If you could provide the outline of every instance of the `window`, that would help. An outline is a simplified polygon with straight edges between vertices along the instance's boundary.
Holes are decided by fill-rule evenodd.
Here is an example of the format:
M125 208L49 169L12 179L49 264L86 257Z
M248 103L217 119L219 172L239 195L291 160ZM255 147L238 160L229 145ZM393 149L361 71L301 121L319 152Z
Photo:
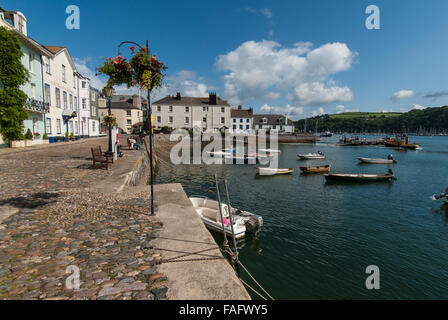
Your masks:
M19 32L24 34L25 30L25 26L24 21L22 16L19 16L19 24L18 26Z
M267 123L267 118L263 118L262 121L263 123Z
M46 118L46 132L47 134L51 134L52 133L51 122L51 118Z
M127 121L127 125L132 125L132 120L128 119Z
M46 73L51 74L50 62L50 58L49 57L45 57L45 67Z
M131 110L127 110L126 113L126 114L129 118L131 115Z
M91 116L94 117L96 116L96 107L93 105L91 105Z
M169 106L169 112L173 112L173 106Z
M34 70L33 62L34 58L33 54L30 50L29 55L29 71L33 72Z
M207 117L203 117L203 122L207 123L205 122L207 122Z
M250 121L250 119L246 119L246 123L249 123Z
M73 110L77 111L78 109L78 100L76 96L74 98L74 107L75 109Z
M95 121L92 121L92 132L95 132L96 130Z
M224 124L225 122L225 118L223 117L221 117L221 124Z
M49 84L45 84L45 92L44 90L45 95L44 99L46 100L43 100L47 103L51 104L51 95L50 86Z
M86 98L82 98L82 109L85 110L87 109L87 99Z
M157 116L157 122L161 123L161 116Z
M63 94L63 99L64 109L68 109L68 103L67 96L67 92L64 91Z
M60 108L61 106L61 101L60 90L59 88L55 88L56 104L56 106Z
M185 117L185 124L189 124L189 117Z
M74 106L73 101L73 95L71 93L69 96L70 108L72 111Z
M235 128L237 127L234 123L233 128L233 129L237 129Z
M203 106L205 107L203 107L203 112L207 112L208 111L208 107Z
M246 125L246 129L249 129L251 127L248 125Z
M236 121L235 117L233 120L234 124Z
M62 65L62 80L65 84L66 80L66 69L65 65Z
M221 107L221 113L224 113L225 112L225 108L223 107Z
M78 121L75 121L75 126L74 131L75 129L75 134L78 134Z
M243 129L243 125L238 126L241 128L239 129Z
M73 131L73 122L71 119L69 122L69 133L72 133Z
M35 84L31 84L31 96L34 100L36 97L36 91L35 93L36 88Z
M173 118L171 115L169 118L169 123L173 123Z
M161 106L157 106L157 112L161 112Z
M56 126L57 134L61 134L61 119L56 119Z
M241 119L240 117L240 123L244 122L243 121L242 117Z
M82 88L85 89L86 87L86 81L82 81L81 85L82 83Z
M188 113L189 112L189 108L187 105L185 108L185 112Z

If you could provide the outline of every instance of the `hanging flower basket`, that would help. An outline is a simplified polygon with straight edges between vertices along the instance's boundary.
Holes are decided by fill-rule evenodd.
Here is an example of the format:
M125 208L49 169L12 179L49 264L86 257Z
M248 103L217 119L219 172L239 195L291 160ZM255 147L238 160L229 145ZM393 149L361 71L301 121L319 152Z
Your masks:
M147 89L151 91L162 86L162 82L165 76L165 71L167 68L163 62L158 61L157 57L155 54L151 56L149 52L148 53L144 47L137 51L136 52L135 47L130 47L132 56L128 63L123 56L118 56L114 58L107 58L104 62L102 66L97 69L98 73L108 75L109 79L105 88L111 88L115 85L119 85L126 84L128 88L134 86L139 86L143 89Z
M110 125L112 126L116 124L116 117L112 115L106 115L105 117L104 115L103 122L104 124L109 126Z

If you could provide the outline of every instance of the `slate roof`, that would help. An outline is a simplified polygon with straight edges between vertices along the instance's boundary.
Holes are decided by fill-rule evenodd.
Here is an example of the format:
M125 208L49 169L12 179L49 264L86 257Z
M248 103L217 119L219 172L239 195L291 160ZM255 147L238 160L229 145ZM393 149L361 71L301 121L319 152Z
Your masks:
M251 118L253 117L253 113L249 111L251 110L237 109L232 109L231 112L231 118Z
M264 114L256 114L258 115L254 115L254 119L253 121L254 125L261 125L259 124L266 125L293 125L293 122L289 119L287 119L287 123L284 123L286 117L284 115ZM263 123L263 118L267 118L267 123ZM278 120L283 119L282 123Z
M157 101L153 102L153 105L159 105L182 106L201 106L205 105L209 106L210 102L209 97L182 97L179 99L176 98L176 96L167 96ZM217 106L230 106L228 102L218 97L217 98Z
M112 100L111 105L111 109L132 109L141 110L140 108L136 107L132 104L127 102L113 102ZM107 109L107 103L105 108ZM102 109L104 109L103 107Z

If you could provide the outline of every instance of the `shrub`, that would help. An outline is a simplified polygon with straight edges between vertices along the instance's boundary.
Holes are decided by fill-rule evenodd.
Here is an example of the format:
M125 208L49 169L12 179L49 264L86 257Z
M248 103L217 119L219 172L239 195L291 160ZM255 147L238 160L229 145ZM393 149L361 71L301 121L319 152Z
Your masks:
M43 134L43 140L49 140L49 138L46 132Z
M33 139L33 134L32 134L30 129L28 127L27 133L26 131L25 138L26 140L30 140Z
M67 130L65 133L65 139L68 139L69 138L69 134Z

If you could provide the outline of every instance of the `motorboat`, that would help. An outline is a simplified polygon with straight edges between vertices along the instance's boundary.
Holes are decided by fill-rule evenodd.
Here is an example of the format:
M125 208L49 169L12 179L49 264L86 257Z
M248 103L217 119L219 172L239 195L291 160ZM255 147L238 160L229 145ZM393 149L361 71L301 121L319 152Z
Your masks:
M430 197L430 199L435 201L440 199L444 202L448 204L448 187L445 191L445 193L438 194L434 194L434 195Z
M326 165L324 166L310 166L306 167L304 166L300 167L300 170L304 173L326 173L330 172L331 166L332 165Z
M258 168L255 168L256 173L262 176L282 175L288 174L292 174L294 171L294 169L293 168L285 169L265 168L261 167L256 167Z
M359 157L358 159L361 163L376 164L390 164L397 163L397 160L393 159L393 157L392 155L388 155L387 159L369 158L365 158Z
M387 174L377 174L359 173L355 174L351 173L329 173L329 174L325 176L326 180L335 181L352 181L363 182L384 181L388 181L395 178L394 174L392 170L389 170Z
M233 156L233 153L222 151L207 151L206 154L211 157L222 157L229 156L229 157Z
M278 154L271 154L255 153L251 153L246 156L253 157L254 157L259 161L257 162L262 163L264 164L272 160Z
M329 131L324 132L326 133L322 133L321 132L320 137L332 137L333 134Z
M222 234L223 232L223 224L221 220L221 213L220 213L218 201L212 200L205 197L189 197L190 200L196 212L201 219L207 229L215 231ZM246 233L255 233L259 231L263 224L263 220L261 216L245 211L230 207L230 213L232 217L234 234L236 239L243 238ZM230 223L230 219L228 207L226 204L221 203L221 210L223 217L225 234L232 236L232 227Z
M316 160L325 159L325 156L322 152L318 151L317 153L300 154L296 155L301 159L304 160Z

